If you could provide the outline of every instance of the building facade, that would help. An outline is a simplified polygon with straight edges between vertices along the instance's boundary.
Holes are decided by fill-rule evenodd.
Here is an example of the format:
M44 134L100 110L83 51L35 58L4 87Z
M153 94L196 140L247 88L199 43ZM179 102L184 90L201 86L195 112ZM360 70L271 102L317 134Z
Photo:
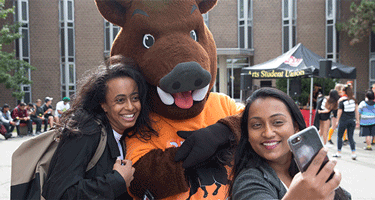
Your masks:
M277 57L299 43L321 56L346 65L356 67L357 71L356 90L358 99L363 98L364 91L375 81L375 34L353 46L349 45L350 40L345 33L338 33L335 28L336 23L347 19L351 15L349 8L352 1L336 0L219 0L215 8L202 16L213 35L217 46L218 64L217 82L213 90L219 92L225 93L238 100L242 97L240 87L241 68L258 64ZM28 62L37 69L28 73L28 78L34 82L30 85L23 85L22 88L25 92L24 102L34 102L38 99L43 99L47 96L54 98L54 104L66 96L73 96L81 79L88 71L102 64L109 54L111 45L120 28L102 19L93 0L6 0L6 6L15 6L16 14L7 19L11 21L15 20L23 23L19 30L23 37L10 46L4 48L9 51L15 50L17 58ZM5 89L4 85L0 85L0 104L8 103L12 106L17 105L17 100L11 96L11 91ZM275 87L275 80L269 79L253 79L252 85L260 87L270 86Z

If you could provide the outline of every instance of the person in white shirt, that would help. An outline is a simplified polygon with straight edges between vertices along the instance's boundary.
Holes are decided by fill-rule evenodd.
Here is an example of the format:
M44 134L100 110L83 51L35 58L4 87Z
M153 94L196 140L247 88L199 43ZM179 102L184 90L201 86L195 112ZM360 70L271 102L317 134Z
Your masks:
M70 103L70 99L69 97L64 97L61 102L60 100L56 105L55 116L55 122L58 123L63 113L64 112L69 109L70 109L70 106L69 101Z

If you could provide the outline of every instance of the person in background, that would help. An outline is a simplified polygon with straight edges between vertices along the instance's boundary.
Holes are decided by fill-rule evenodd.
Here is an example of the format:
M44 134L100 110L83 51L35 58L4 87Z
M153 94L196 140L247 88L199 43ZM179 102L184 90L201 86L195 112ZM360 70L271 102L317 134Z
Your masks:
M371 89L374 93L375 95L375 83L373 84L372 85ZM375 144L375 135L373 138L372 136L372 140L371 144ZM365 140L365 142L366 142L366 141Z
M20 129L19 131L20 126L22 123L27 124L28 132L27 134L30 135L34 135L32 128L32 123L29 116L26 108L26 104L23 102L22 102L15 108L14 108L12 117L14 122L16 120L17 120L16 124L17 122L16 128L18 137L22 137L21 133L20 135Z
M11 137L12 137L12 133L14 129L16 126L16 122L14 122L12 118L9 110L10 108L8 104L4 104L1 111L0 116L0 122L5 126L7 133L3 136L7 139Z
M61 100L63 101L59 101L56 105L55 116L55 122L58 123L59 121L59 120L64 112L70 108L70 103L69 105L70 99L69 97L65 97Z
M315 83L313 86L313 99L312 103L313 109L316 109L318 98L321 94L322 96L322 90L320 84ZM310 104L310 98L311 98L309 94L308 104L309 102Z
M61 139L52 160L42 194L45 199L116 199L133 200L126 191L133 179L134 169L130 160L125 160L126 150L123 138L131 135L148 138L157 133L152 128L149 113L150 109L147 103L147 85L141 74L131 66L120 63L106 67L101 67L82 81L82 86L78 88L77 94L70 109L65 112L56 127L61 135ZM95 166L86 173L85 170L99 143L102 128L105 128L107 135L107 143L101 157Z
M49 97L46 97L45 100L45 104L42 106L44 118L44 124L45 124L44 128L44 132L48 131L47 130L48 124L50 125L50 128L52 128L54 124L53 108L51 104L52 104L52 102L53 98Z
M367 146L363 148L366 150L372 150L371 144L372 140L373 139L371 138L375 136L375 108L374 103L375 105L374 98L374 94L372 90L368 90L365 95L365 96L367 100L360 102L358 109L360 116L360 136L362 137L366 137L366 142Z
M340 97L337 91L333 89L330 92L328 97L324 97L322 101L321 105L318 109L320 123L319 131L319 135L323 138L323 142L325 146L327 142L327 138L330 124L331 124L330 117L331 111L333 112L335 109L337 112L338 105L338 101Z
M35 110L34 114L31 114L30 117L32 121L36 124L36 133L37 135L41 133L41 127L44 120L43 111L43 109L41 107L41 102L43 102L39 99L37 99L35 106Z
M356 151L355 146L355 142L353 138L354 130L357 123L359 126L359 118L358 105L355 98L354 99L352 88L348 85L347 84L344 88L344 95L340 98L346 97L345 99L339 102L338 115L337 113L338 122L337 153L332 156L340 158L341 157L342 139L345 129L347 129L347 134L349 139L350 147L352 152L351 156L353 160L356 160L357 156L355 152Z
M328 133L328 137L327 139L329 143L333 145L334 144L331 139L333 134L337 127L337 113L338 109L337 108L333 110L332 109L331 126ZM334 90L336 90L341 98L342 94L343 95L342 89L343 91L344 85L339 83L337 85L336 83ZM347 134L344 134L344 138L345 136Z
M292 152L290 150L287 141L289 137L306 127L303 117L299 109L291 98L281 91L273 88L261 88L253 93L247 101L241 122L241 137L235 155L234 167L232 171L231 182L228 194L231 200L285 199L332 199L341 192L335 191L341 180L341 174L336 172L331 180L327 181L333 171L337 161L330 159L320 172L319 169L327 153L327 149L322 148L304 173L300 173L293 158Z

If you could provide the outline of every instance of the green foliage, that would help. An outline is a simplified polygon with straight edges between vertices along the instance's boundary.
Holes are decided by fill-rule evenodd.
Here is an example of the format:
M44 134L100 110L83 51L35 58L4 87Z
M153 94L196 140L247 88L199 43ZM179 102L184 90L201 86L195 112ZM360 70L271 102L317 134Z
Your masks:
M350 44L353 45L358 42L362 41L363 38L367 38L371 32L371 31L375 32L375 26L373 25L375 22L375 0L362 0L360 4L356 5L353 1L350 7L350 11L354 14L345 22L338 23L337 22L336 27L338 31L343 31L347 32L348 36L352 38Z
M26 76L28 69L34 70L35 68L30 65L26 61L15 59L15 52L9 53L2 50L4 45L9 45L15 40L20 38L22 36L18 33L18 29L21 24L17 23L14 24L4 24L0 29L0 84L4 84L6 88L11 90L13 96L20 100L24 96L24 92L21 89L21 84L30 84L32 83ZM4 4L5 0L0 0L0 20L5 21L6 17L10 14L14 14L14 8L5 8Z
M306 105L308 102L308 100L310 93L311 78L303 78L297 77L297 79L301 79L301 95L297 96L294 96L294 95L290 93L290 95L294 100L299 102L301 106L302 105ZM314 76L313 83L313 84L317 84L321 85L323 90L323 85L324 87L324 96L328 95L330 90L334 88L337 81L336 79L326 78L315 78ZM277 79L276 82L276 87L286 93L287 93L287 78L282 78L284 79ZM293 79L289 79L289 90L291 87L291 80Z

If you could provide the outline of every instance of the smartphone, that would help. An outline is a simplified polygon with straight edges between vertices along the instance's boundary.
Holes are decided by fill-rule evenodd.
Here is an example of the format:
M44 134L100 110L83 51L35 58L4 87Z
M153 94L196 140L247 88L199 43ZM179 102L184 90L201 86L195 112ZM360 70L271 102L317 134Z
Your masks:
M306 128L295 134L289 137L288 144L294 156L295 161L298 167L301 172L305 172L319 151L323 148L323 144L318 132L315 126L311 126ZM326 156L318 172L319 173L320 171L329 160L327 155ZM327 180L328 181L334 176L334 171Z

